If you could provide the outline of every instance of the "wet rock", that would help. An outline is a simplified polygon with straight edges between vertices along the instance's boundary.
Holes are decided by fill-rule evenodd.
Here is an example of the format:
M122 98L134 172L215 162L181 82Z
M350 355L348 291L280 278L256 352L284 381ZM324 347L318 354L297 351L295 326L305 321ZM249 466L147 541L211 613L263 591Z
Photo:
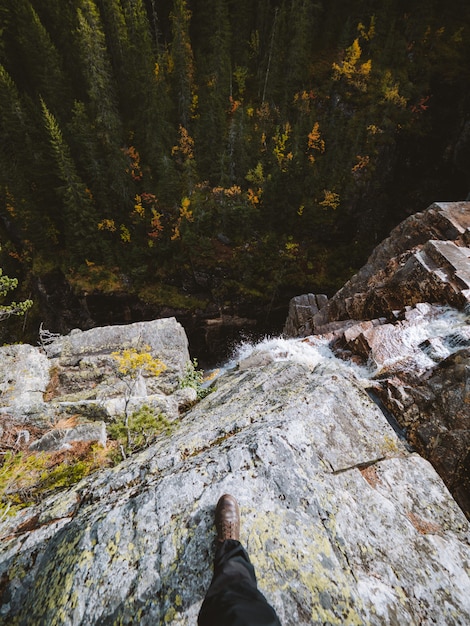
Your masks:
M411 216L395 228L389 237L376 247L365 266L341 289L328 302L318 313L313 313L311 325L315 328L329 322L345 319L365 320L393 316L393 311L422 302L448 304L460 309L470 303L469 259L470 253L470 202L445 203L441 202L432 205L425 211Z
M407 428L408 436L415 448L430 460L456 498L466 515L470 518L470 476L468 462L470 443L470 349L466 348L456 352L442 361L423 376L416 379L410 385L405 373L399 378L402 386L400 409L397 412L395 381L384 381L384 400L397 416L400 423Z
M407 434L408 440L422 454L432 462L466 514L470 519L470 477L467 458L470 447L470 348L470 319L466 313L445 307L422 304L406 311L404 316L393 323L375 323L371 321L356 323L344 331L338 331L330 343L336 354L344 359L358 362L371 368L371 374L377 382L376 390L381 400Z
M411 216L395 228L389 237L376 247L365 265L329 300L318 305L315 294L299 295L291 301L291 307L285 328L286 335L295 337L323 333L326 325L343 320L371 320L383 317L392 319L395 312L422 302L448 304L460 309L470 304L470 202L440 203L432 204L426 211Z

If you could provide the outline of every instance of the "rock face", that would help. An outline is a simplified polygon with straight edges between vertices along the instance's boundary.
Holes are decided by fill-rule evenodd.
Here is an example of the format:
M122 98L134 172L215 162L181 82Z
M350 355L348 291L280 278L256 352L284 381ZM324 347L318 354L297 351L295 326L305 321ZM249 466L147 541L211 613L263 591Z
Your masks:
M196 400L194 389L178 389L189 361L188 342L183 329L174 317L150 322L91 329L87 331L74 330L67 336L54 338L41 348L25 345L0 347L0 420L24 425L27 433L32 425L36 430L37 439L30 444L31 450L57 450L66 448L72 441L97 441L104 444L106 440L105 422L126 410L131 411L144 404L163 412L172 420L178 417L180 407ZM157 377L151 376L144 371L130 384L119 375L117 359L113 355L129 349L146 353L151 357L162 361L167 368ZM67 428L55 427L72 415L74 423Z
M230 492L241 502L242 539L254 563L260 587L277 610L283 626L435 624L467 625L470 621L470 526L462 510L470 517L469 485L470 461L470 326L467 312L470 204L436 205L403 223L373 254L368 264L331 300L309 294L292 303L288 332L301 338L265 341L254 348L245 346L230 369L215 379L213 392L195 406L195 389L180 389L189 358L185 333L174 319L73 332L46 343L42 349L25 346L0 347L0 436L12 436L7 425L17 423L16 439L34 450L60 450L91 439L105 445L106 422L124 410L148 404L169 416L171 424L151 446L111 468L103 468L67 488L57 489L41 501L0 519L0 623L16 626L38 625L159 624L194 625L211 577L215 538L213 518L215 504L222 493ZM128 349L142 350L168 367L158 378L140 373L129 388L119 374L113 353ZM432 465L418 453L428 456L460 504L460 508Z
M383 403L396 419L418 451L431 460L469 518L470 509L470 330L468 313L470 304L470 202L433 204L427 211L410 217L397 227L386 240L377 247L364 267L318 311L318 306L311 306L309 315L304 303L300 308L299 323L298 299L294 300L284 332L290 336L320 335L326 337L339 356L362 363L371 362L376 369L377 393Z
M314 313L313 324L315 331L324 324L334 321L348 319L363 320L393 315L393 311L422 302L445 303L460 309L470 304L470 202L453 203L435 203L425 211L411 216L394 229L389 237L376 248L367 263L328 303L319 313Z
M243 540L255 564L260 587L275 607L284 626L332 624L467 624L470 620L470 525L428 461L407 449L365 390L371 385L366 370L345 364L330 353L326 340L308 340L272 340L260 346L240 363L240 367L218 378L215 390L183 416L174 432L114 468L100 472L1 523L0 586L0 620L9 624L195 624L200 605L210 582L214 543L213 512L217 498L226 491L236 496L241 504Z
M318 313L322 308L326 306L328 299L326 295L322 294L317 295L309 293L295 297L290 301L288 316L284 328L284 335L288 337L307 336L313 333L313 328L311 322L312 317Z

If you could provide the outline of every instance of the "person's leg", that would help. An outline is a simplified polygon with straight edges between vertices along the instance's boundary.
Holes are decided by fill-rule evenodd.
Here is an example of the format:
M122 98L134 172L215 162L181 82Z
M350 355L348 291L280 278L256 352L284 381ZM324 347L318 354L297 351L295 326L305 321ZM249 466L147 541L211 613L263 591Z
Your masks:
M230 496L223 496L219 501L216 511L216 524L218 532L218 546L214 561L214 573L212 581L200 611L198 619L199 626L281 626L274 610L268 603L265 597L257 588L257 583L254 569L245 550L239 542L239 530L238 507L235 500Z

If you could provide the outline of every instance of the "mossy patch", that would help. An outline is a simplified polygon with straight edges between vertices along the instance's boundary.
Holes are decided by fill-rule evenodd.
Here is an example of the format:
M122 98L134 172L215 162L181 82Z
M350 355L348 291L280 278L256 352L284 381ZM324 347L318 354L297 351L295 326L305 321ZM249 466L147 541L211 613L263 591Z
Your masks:
M86 442L75 442L69 450L58 452L32 452L22 451L18 452L8 451L2 457L2 463L0 467L0 519L21 509L36 503L58 490L70 487L91 473L101 468L112 464L113 444L106 449L96 443Z
M74 291L78 293L89 292L111 293L122 292L124 288L123 280L118 268L108 267L98 265L90 262L80 267L76 270L68 274L67 278Z

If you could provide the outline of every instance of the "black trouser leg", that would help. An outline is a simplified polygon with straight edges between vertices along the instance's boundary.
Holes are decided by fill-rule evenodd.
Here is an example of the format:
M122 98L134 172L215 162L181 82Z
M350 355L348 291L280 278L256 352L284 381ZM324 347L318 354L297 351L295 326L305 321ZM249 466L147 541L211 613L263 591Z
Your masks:
M198 626L281 626L276 614L263 595L257 588L255 572L247 553L240 543L234 540L226 540L218 546L214 562L214 573L212 581L200 611L198 619Z

